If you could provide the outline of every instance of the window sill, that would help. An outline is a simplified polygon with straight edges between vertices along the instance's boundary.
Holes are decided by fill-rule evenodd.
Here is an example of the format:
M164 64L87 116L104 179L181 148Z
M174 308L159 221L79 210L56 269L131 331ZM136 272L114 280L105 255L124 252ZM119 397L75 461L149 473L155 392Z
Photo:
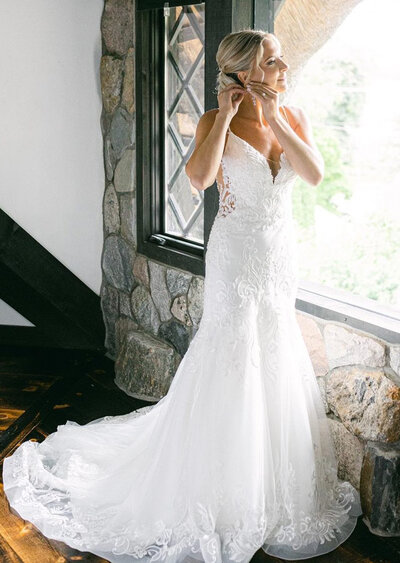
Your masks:
M354 295L346 291L328 287L324 285L300 279L296 301L296 309L325 320L336 321L378 337L389 343L396 344L400 343L400 312L393 307L382 305L371 299Z
M153 259L162 263L166 266L178 268L196 275L205 277L205 263L203 246L191 241L185 241L176 237L163 234L150 235L149 240L142 240L138 237L138 244L137 248L138 252L145 255L149 260Z

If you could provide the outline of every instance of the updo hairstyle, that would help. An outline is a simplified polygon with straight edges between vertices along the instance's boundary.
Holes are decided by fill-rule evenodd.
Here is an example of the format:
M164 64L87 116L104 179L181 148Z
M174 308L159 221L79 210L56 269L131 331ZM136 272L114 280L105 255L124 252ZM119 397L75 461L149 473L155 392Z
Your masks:
M240 31L229 33L222 39L217 50L216 59L218 67L218 72L216 82L216 89L214 93L219 94L228 84L238 83L245 87L247 83L242 83L236 74L241 71L250 71L249 75L258 67L263 55L263 48L262 43L265 38L272 38L276 40L275 34L261 30L245 29Z

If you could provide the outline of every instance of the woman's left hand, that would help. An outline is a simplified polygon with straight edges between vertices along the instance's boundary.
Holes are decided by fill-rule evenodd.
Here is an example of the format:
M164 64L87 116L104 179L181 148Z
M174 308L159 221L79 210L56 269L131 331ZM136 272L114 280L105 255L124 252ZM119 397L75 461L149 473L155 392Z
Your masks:
M248 92L258 98L262 106L264 116L268 123L279 117L279 92L274 89L266 84L262 82L250 81L248 84Z

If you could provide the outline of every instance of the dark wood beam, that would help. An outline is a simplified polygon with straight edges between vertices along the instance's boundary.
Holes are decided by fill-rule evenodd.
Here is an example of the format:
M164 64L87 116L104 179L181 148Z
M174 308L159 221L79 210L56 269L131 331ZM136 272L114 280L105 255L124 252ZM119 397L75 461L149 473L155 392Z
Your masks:
M0 209L0 297L8 304L35 325L36 329L29 327L0 327L7 344L14 337L22 336L23 343L27 343L28 337L32 335L32 342L38 341L43 345L55 345L70 348L82 348L104 350L105 329L100 304L100 298L85 284L3 211Z

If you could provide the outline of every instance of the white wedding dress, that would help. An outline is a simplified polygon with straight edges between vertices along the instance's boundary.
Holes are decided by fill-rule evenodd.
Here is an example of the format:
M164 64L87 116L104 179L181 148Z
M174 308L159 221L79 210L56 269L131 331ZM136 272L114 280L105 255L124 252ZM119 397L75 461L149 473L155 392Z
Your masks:
M288 560L301 560L331 551L350 536L362 511L358 492L349 482L338 480L334 447L316 377L295 314L297 279L296 245L290 195L297 175L283 152L275 179L264 155L230 130L222 162L224 184L219 186L220 202L207 245L203 316L200 325L177 370L167 394L159 402L123 416L107 416L84 425L69 421L41 443L26 441L4 463L4 489L11 506L23 518L33 523L45 536L62 541L79 550L92 552L114 563L203 561L207 563L248 562L260 547L267 553Z

